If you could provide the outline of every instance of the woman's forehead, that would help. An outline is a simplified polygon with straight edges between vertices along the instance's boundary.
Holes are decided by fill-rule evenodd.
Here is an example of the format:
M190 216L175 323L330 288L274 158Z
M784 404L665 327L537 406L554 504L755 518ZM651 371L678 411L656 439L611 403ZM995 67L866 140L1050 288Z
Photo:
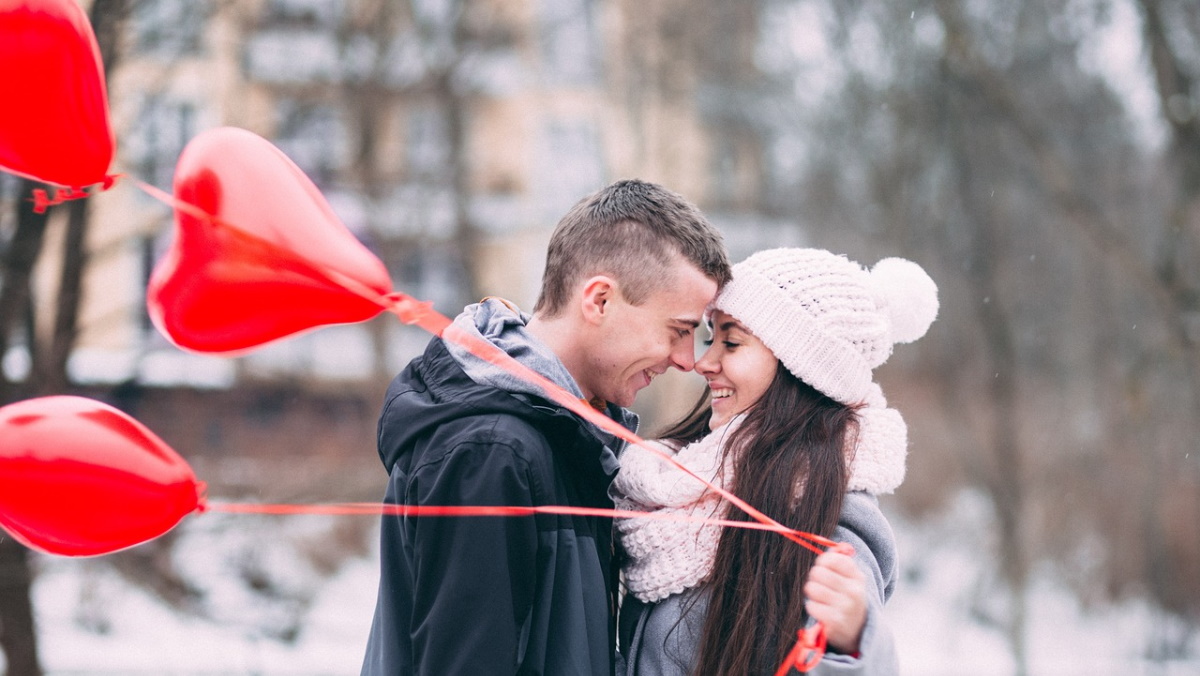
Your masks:
M734 330L739 330L744 332L748 332L745 326L740 323L737 319L722 310L716 309L709 318L709 330L714 333L721 332L726 332Z

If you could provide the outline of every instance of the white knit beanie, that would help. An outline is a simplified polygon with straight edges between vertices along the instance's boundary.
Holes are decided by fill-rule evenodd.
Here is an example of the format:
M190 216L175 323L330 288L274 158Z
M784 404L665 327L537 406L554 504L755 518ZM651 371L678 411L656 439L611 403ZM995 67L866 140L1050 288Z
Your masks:
M939 310L936 285L918 264L899 258L884 258L870 272L843 256L818 249L785 248L760 251L733 267L733 278L723 289L712 306L731 315L762 341L795 376L835 400L850 406L859 406L860 427L854 464L858 466L862 485L850 487L875 493L892 491L903 480L906 428L897 411L887 408L881 390L873 381L872 370L887 361L894 344L912 342L925 334ZM877 471L869 471L864 464L879 466Z

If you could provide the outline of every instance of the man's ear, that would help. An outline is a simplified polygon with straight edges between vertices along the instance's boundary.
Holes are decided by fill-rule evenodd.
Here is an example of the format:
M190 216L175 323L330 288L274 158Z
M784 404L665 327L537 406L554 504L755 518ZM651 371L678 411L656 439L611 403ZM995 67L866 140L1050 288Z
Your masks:
M583 285L580 300L581 313L585 321L592 324L600 324L611 311L610 303L618 297L617 282L608 276L598 275L586 280Z

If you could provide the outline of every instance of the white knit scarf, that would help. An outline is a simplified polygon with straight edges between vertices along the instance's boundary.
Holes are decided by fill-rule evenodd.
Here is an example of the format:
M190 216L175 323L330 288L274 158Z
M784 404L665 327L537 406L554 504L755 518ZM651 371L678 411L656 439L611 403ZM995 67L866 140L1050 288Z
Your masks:
M624 568L626 587L642 602L654 602L699 585L711 574L721 530L719 525L698 522L635 518L617 520L618 533L629 559ZM725 518L726 501L706 486L649 451L631 444L620 457L621 469L611 487L617 509L658 512L716 519ZM907 442L906 427L898 412L888 406L875 385L871 403L858 411L859 430L850 467L848 490L877 494L892 492L903 481ZM746 416L741 414L700 440L677 449L660 442L648 442L702 478L724 489L733 485L733 457L727 457L721 468L724 445Z
M696 586L711 573L721 529L719 525L694 522L634 518L617 520L617 525L623 546L630 559L624 569L626 587L643 602L654 602ZM724 517L725 502L723 498L692 477L641 447L630 445L621 456L621 469L612 485L617 509L651 511L719 519ZM740 415L707 436L678 450L659 442L647 442L674 457L679 463L707 481L722 487L732 485L732 458L726 458L725 467L720 467L723 445L744 417Z

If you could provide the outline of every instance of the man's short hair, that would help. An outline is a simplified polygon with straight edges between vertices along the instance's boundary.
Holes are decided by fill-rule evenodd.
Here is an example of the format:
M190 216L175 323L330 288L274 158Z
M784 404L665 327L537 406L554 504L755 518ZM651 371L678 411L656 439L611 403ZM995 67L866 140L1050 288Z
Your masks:
M553 318L564 309L576 284L592 275L605 274L615 279L625 300L634 305L642 304L652 292L671 279L664 279L663 272L678 254L721 287L731 278L730 265L721 235L695 206L679 195L661 186L639 180L621 180L582 199L559 222L551 236L541 290L533 311Z

